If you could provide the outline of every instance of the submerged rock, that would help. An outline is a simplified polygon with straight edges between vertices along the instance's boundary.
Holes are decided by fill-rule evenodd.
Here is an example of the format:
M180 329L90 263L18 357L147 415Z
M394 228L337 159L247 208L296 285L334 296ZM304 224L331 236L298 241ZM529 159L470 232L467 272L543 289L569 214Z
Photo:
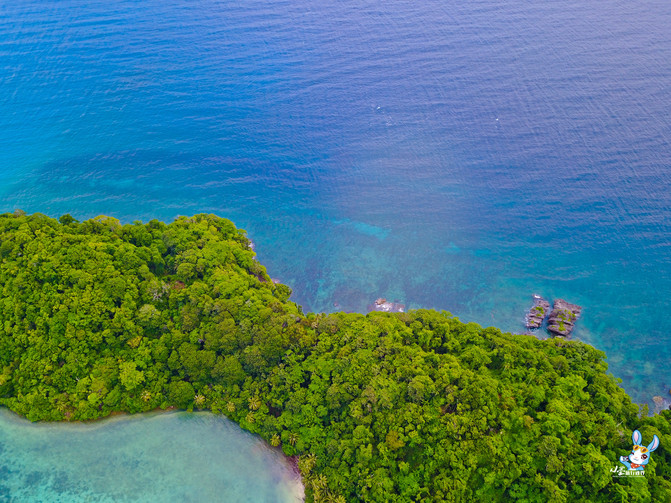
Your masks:
M661 396L653 396L654 409L653 412L658 415L662 410L671 409L671 401L667 400Z
M529 329L536 329L540 327L543 321L550 311L550 303L539 295L533 294L534 304L530 309L526 316L526 327Z
M395 312L404 312L405 306L404 304L389 302L384 298L378 298L371 307L369 305L369 311Z
M577 305L571 304L562 299L559 299L555 301L553 310L548 319L548 331L549 331L556 335L569 336L573 330L575 323L581 312L582 308Z

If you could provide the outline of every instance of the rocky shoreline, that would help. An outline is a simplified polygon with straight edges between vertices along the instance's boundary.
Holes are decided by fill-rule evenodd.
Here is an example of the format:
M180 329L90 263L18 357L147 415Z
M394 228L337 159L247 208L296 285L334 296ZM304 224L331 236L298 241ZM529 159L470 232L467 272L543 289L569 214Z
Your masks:
M373 305L368 305L368 311L394 312L404 312L405 308L405 305L400 303L392 302L387 301L385 298L377 298Z
M541 326L550 309L550 303L539 295L533 294L534 304L527 314L526 319L526 327L529 329L537 329Z
M582 309L580 306L566 302L562 298L555 301L554 307L548 318L548 331L560 336L569 336L575 327L575 323L581 313Z
M566 337L570 336L581 313L582 307L568 302L562 299L555 300L552 311L548 313L551 304L545 299L538 295L533 294L533 305L527 313L525 320L526 328L532 330L540 328L547 316L547 330L552 334Z

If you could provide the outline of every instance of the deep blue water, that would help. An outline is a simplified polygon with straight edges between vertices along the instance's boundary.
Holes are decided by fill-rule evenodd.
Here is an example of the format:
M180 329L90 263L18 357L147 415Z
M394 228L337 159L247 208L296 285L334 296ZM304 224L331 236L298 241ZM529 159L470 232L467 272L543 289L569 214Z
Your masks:
M668 0L589 2L536 2L529 0L452 2L448 0L327 2L319 0L222 2L206 1L24 1L0 4L0 210L39 211L55 217L67 212L81 219L107 213L126 222L212 211L247 229L271 275L294 288L294 299L308 311L361 310L380 296L416 307L444 308L466 320L520 332L532 292L577 303L585 308L574 336L606 352L611 369L635 401L650 403L653 395L667 396L670 385L671 321L667 315L671 288L671 8Z

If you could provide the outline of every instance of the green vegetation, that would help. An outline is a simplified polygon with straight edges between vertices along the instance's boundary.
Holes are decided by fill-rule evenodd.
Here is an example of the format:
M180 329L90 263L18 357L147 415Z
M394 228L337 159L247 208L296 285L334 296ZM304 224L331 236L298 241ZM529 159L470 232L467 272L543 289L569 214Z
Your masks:
M89 420L117 411L138 412L162 407L201 408L224 414L299 460L309 501L671 501L671 410L652 417L640 412L606 370L603 353L579 342L513 335L461 321L445 312L422 310L407 313L305 314L289 300L290 288L274 284L254 257L247 238L229 221L210 215L181 218L168 225L157 221L124 225L106 216L79 223L67 214L57 221L40 214L0 214L0 403L33 420ZM631 431L638 427L647 443L655 433L662 440L642 478L616 478L610 471L631 448Z

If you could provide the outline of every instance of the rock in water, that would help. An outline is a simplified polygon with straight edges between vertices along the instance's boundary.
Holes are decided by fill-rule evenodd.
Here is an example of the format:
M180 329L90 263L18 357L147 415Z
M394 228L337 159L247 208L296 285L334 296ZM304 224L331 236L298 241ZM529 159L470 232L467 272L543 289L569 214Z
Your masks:
M395 312L404 312L405 306L404 304L390 302L383 298L378 298L372 306L368 306L370 311Z
M582 309L580 306L569 303L561 299L555 301L553 310L548 319L548 330L554 334L558 335L567 336L572 332L576 321L580 314Z
M652 411L656 414L658 414L663 410L664 410L668 408L668 403L663 397L659 396L653 396L652 401L653 399L654 405L654 411Z
M534 303L532 307L529 311L526 317L526 327L529 329L536 329L540 327L544 319L548 314L550 310L550 303L539 295L533 295Z

